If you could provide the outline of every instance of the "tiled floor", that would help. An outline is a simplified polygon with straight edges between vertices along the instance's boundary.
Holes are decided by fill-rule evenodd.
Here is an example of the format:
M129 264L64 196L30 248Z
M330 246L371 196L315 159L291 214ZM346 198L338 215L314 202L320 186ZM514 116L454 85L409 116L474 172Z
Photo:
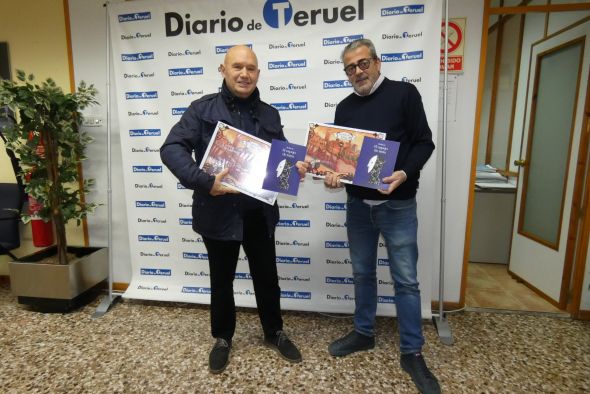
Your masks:
M506 265L501 264L469 263L466 296L466 303L468 307L501 309L508 310L544 312L563 312L542 298L522 283L518 282L509 275Z
M354 353L346 357L331 357L328 352L328 343L352 329L352 319L310 312L284 311L283 317L288 335L299 347L303 356L302 363L290 364L262 343L262 333L256 309L239 308L229 367L222 374L214 375L208 372L207 362L213 341L210 335L209 306L203 305L123 299L112 306L102 318L93 319L99 299L68 314L35 312L19 304L6 285L0 284L0 393L15 394L61 393L92 394L99 393L128 394L143 393L182 394L186 393L287 394L297 393L314 394L392 394L418 393L409 376L399 366L399 340L397 319L379 316L376 320L376 347L370 351ZM493 313L464 311L448 315L454 341L452 347L442 343L430 321L424 321L425 345L423 349L429 367L439 380L444 394L590 393L590 322L559 318L550 314Z

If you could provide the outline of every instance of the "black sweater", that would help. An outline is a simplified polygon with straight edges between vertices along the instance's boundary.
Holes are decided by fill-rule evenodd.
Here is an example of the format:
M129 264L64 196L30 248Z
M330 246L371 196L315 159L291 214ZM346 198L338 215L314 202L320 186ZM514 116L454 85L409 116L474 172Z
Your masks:
M401 142L394 170L405 170L408 179L389 195L384 195L373 189L350 185L346 185L347 192L351 195L364 199L379 200L393 199L400 200L412 198L416 195L420 171L431 155L435 147L432 138L432 134L427 122L420 94L414 85L409 83L394 81L385 78L375 92L368 96L359 96L353 92L338 104L335 114L335 125L387 133L386 139Z

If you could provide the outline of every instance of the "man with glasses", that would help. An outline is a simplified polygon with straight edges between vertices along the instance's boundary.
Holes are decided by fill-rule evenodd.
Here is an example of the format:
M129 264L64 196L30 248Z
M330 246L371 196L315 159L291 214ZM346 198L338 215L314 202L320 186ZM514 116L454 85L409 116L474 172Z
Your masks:
M419 92L413 84L389 80L380 74L381 62L371 41L367 39L360 39L346 45L341 56L346 74L355 91L337 105L334 124L341 126L383 132L387 134L387 139L401 142L394 171L382 181L390 186L385 190L376 190L347 184L347 229L354 281L355 297L354 330L329 345L329 353L333 356L345 356L354 352L372 349L375 345L375 320L377 305L377 283L376 279L377 249L380 233L384 238L388 255L390 272L394 285L400 340L401 366L411 377L421 393L440 393L440 387L436 378L427 367L421 352L424 341L422 330L420 292L417 277L417 261L418 257L417 234L416 196L420 171L433 152L434 146ZM328 174L323 182L330 188L342 187L340 179L333 174Z

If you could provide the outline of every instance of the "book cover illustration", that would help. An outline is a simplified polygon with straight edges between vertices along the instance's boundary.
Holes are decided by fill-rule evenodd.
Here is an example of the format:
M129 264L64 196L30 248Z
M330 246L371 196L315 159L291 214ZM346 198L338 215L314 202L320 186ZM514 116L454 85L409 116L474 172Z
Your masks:
M305 158L306 150L305 146L294 144L279 140L272 140L269 157L266 169L266 176L262 185L263 189L296 196L299 190L300 178L295 165L297 161L303 161Z
M270 151L271 144L265 141L226 124L219 121L199 167L209 174L214 175L229 167L229 173L220 183L269 204L273 205L277 196L276 192L262 189L262 185L266 172L266 166Z
M399 149L400 143L396 141L372 139L367 137L363 142L358 159L356 171L352 183L355 185L376 189L386 190L389 185L382 183L382 178L389 176L393 173Z
M327 173L335 173L340 177L340 181L344 183L352 183L354 176L363 141L365 137L382 140L386 137L385 133L343 127L318 123L310 123L308 129L306 143L307 153L305 157L305 161L311 163L307 171L316 177L324 178Z

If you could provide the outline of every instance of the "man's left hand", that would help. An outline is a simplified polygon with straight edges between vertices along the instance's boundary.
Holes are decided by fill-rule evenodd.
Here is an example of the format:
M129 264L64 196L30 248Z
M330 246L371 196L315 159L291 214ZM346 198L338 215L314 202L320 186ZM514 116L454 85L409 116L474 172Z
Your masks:
M400 185L407 179L406 173L402 170L396 171L390 176L383 178L383 182L390 185L386 190L377 189L380 193L388 195L390 194Z
M306 174L310 165L310 163L303 161L297 161L295 165L297 169L301 181L303 181Z

